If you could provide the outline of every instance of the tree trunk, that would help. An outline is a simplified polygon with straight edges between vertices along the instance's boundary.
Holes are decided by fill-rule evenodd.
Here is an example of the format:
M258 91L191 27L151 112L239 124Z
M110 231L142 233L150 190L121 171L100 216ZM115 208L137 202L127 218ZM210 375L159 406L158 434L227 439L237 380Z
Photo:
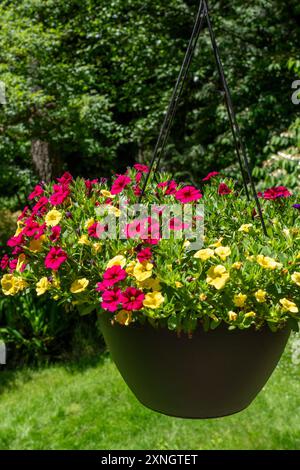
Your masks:
M49 182L53 178L59 174L61 170L61 163L59 159L52 150L48 142L37 139L32 141L31 148L31 153L34 166L40 179L44 181Z

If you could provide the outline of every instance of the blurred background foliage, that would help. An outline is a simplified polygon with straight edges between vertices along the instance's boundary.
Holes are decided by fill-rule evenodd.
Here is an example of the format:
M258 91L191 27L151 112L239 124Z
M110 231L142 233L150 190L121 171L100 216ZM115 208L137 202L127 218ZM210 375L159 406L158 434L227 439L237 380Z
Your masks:
M2 0L0 4L0 79L6 86L6 105L0 105L0 243L4 253L6 240L12 232L17 212L24 205L30 188L41 179L48 180L67 170L86 177L108 176L114 171L120 172L135 161L148 163L184 54L198 5L198 0L110 0ZM238 117L259 190L270 185L286 184L291 189L299 188L300 136L299 106L292 103L292 83L300 77L300 5L298 0L210 0L213 23ZM221 170L240 179L224 101L206 26L200 40L162 163L162 168L171 171L175 177L187 180L196 185L209 170ZM91 319L76 319L54 307L26 298L16 301L0 298L0 326L7 342L11 341L31 357L40 352L54 351L65 342L65 331L71 328L74 341L80 343L80 332Z

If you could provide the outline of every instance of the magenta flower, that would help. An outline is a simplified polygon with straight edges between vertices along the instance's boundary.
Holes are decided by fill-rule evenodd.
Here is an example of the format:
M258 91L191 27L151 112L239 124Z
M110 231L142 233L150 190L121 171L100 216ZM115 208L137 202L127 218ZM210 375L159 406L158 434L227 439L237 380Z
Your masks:
M179 219L175 217L174 217L170 219L169 223L169 227L170 229L175 231L177 230L181 230L188 229L190 225L182 223L183 222Z
M100 238L103 232L105 232L106 228L105 226L100 224L99 222L95 222L95 223L91 225L88 229L88 233L90 237L95 238Z
M18 259L12 259L11 261L10 259L9 265L10 273L14 272L16 268L18 263Z
M87 189L88 193L89 194L92 190L94 185L98 183L98 179L95 179L91 180L85 180L85 185Z
M0 265L1 269L3 270L7 269L10 260L8 255L6 253L1 260Z
M66 172L61 176L63 177L57 178L57 181L63 186L69 186L73 179L72 175L68 172Z
M258 196L267 200L274 200L280 198L286 198L291 196L292 195L290 191L284 186L277 186L279 187L275 187L269 188L262 193L263 192L258 193Z
M110 287L117 283L122 281L122 280L126 279L127 275L126 271L123 269L118 265L114 266L111 266L113 267L107 269L103 275L103 285L106 287Z
M167 181L159 183L158 183L157 187L160 188L166 188L165 193L165 195L173 195L176 193L177 189L177 183L173 180L169 181Z
M27 205L23 210L21 214L19 215L18 220L18 221L22 220L26 217L28 216L29 207Z
M175 192L175 198L184 204L187 203L199 200L203 197L200 191L194 187L192 186L186 186L181 189Z
M61 233L61 227L59 226L53 226L51 230L51 235L49 237L50 241L53 242L57 242L60 237Z
M138 172L145 173L147 174L149 171L149 167L147 165L139 164L135 164L134 167Z
M111 193L111 194L115 195L121 193L127 185L131 183L131 179L128 176L124 175L119 175L114 182L112 186Z
M37 214L39 211L43 210L48 203L48 201L47 197L43 196L42 196L38 202L33 206L32 211L33 215Z
M136 310L140 310L143 306L143 301L145 297L144 293L140 290L133 287L128 287L125 292L122 293L121 298L122 308L129 311Z
M149 261L152 257L152 253L150 248L149 247L142 249L137 255L137 257L140 263L142 263L146 261Z
M17 236L12 237L8 240L7 245L8 246L12 248L17 247L19 247L23 245L24 241L24 237L22 233Z
M115 312L117 309L121 301L121 290L117 288L115 288L111 290L106 290L102 295L102 301L101 306L102 308L111 312Z
M221 173L214 171L209 173L208 172L207 176L202 179L203 182L208 181L213 178L219 175Z
M220 183L218 190L218 194L221 195L227 195L233 192L232 191L225 183Z
M53 193L50 197L50 203L54 206L56 206L62 204L69 195L70 193L68 186L64 185L54 185L53 188L54 192Z
M62 264L67 260L67 255L65 251L64 251L59 247L52 247L46 257L45 262L45 266L47 269L51 269L55 271L57 271L61 265Z
M36 185L32 193L29 195L28 199L31 200L41 196L45 193L44 192L43 188L39 185Z

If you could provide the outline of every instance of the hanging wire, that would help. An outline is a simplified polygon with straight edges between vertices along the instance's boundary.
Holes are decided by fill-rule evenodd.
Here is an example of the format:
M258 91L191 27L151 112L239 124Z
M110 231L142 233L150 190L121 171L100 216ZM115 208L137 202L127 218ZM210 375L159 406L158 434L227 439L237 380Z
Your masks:
M231 94L225 75L224 69L220 55L213 28L212 26L208 9L207 0L203 0L204 6L204 10L206 18L217 66L225 93L225 99L231 127L235 144L242 175L247 197L250 199L244 172L241 155L243 157L244 163L249 180L253 195L257 208L264 234L267 235L266 227L260 203L253 179L247 155L243 142L239 126L234 109Z
M145 192L152 170L155 172L157 169L166 144L170 131L183 89L198 40L203 25L204 17L204 2L201 0L200 3L192 33L184 59L181 67L173 93L158 137L150 164L148 173L145 180L139 200L140 202ZM153 167L156 162L156 168Z
M243 163L244 164L258 212L264 234L267 235L266 227L259 199L257 194L245 148L243 144L241 133L234 109L230 90L226 79L224 70L209 13L207 0L200 0L199 8L197 14L193 30L184 59L177 80L167 111L164 118L149 167L149 171L146 176L139 200L140 203L145 193L145 192L151 173L156 172L167 141L174 118L183 89L195 51L204 20L206 18L213 50L219 74L225 94L225 101L230 123L232 133L245 189L246 197L250 199Z

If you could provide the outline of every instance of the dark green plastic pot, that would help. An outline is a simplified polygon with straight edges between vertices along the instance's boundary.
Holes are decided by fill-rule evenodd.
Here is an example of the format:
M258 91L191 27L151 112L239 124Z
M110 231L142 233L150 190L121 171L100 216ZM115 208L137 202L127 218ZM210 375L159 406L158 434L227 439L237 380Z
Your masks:
M175 333L165 329L155 329L148 324L143 326L138 324L128 326L112 325L108 314L103 314L100 319L103 335L112 357L124 380L140 402L149 408L167 415L186 418L215 418L239 412L250 404L266 383L276 366L283 352L290 334L289 327L273 334L267 327L258 332L253 329L229 331L226 327L219 327L213 331L205 332L199 327L190 340L185 334L179 338Z

